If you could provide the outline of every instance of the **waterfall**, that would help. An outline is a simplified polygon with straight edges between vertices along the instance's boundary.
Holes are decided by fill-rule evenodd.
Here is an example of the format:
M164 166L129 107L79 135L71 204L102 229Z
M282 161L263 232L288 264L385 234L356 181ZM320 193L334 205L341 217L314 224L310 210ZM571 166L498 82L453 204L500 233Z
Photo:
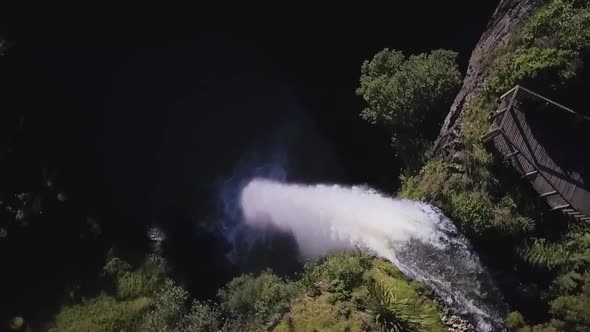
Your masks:
M434 207L426 203L387 197L367 187L316 184L312 185L290 184L256 177L244 186L239 197L239 205L244 223L256 229L270 228L290 233L295 239L300 255L310 260L334 252L361 247L393 263L406 275L427 285L454 311L468 317L480 331L495 331L501 328L503 303L499 292L465 238L458 233L452 222Z

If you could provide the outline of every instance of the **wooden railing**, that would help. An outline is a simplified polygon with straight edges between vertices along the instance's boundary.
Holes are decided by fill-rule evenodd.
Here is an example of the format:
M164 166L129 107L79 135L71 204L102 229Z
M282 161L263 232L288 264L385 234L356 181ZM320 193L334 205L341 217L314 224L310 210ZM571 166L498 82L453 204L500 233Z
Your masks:
M491 127L488 133L481 138L486 142L494 146L507 162L513 166L523 179L528 180L539 194L539 198L545 200L553 211L561 211L581 221L590 221L590 183L585 183L581 171L590 168L583 160L579 162L575 159L575 153L590 153L590 141L580 142L567 141L564 131L576 130L574 123L584 122L590 124L590 119L581 115L570 109L520 86L516 86L501 97L501 103L496 113L491 116ZM555 118L555 128L547 129L547 125ZM535 123L542 123L542 127L531 125L531 118ZM573 122L571 128L567 128L569 121ZM582 145L582 149L574 146L578 144ZM534 120L543 117L541 121ZM568 156L570 150L573 154Z

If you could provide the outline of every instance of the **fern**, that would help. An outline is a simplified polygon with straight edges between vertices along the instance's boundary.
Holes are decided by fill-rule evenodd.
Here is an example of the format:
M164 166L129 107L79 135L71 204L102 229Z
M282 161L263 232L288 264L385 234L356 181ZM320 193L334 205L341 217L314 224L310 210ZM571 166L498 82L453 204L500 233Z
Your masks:
M583 276L579 273L575 271L569 271L563 274L562 274L556 278L553 282L552 289L553 293L558 294L567 294L572 292L576 290L580 287L583 282Z
M526 245L526 247L520 251L520 257L526 262L534 266L544 268L553 269L561 265L565 264L566 260L567 252L562 244L558 243L547 243L545 239L534 239L533 244L531 245Z

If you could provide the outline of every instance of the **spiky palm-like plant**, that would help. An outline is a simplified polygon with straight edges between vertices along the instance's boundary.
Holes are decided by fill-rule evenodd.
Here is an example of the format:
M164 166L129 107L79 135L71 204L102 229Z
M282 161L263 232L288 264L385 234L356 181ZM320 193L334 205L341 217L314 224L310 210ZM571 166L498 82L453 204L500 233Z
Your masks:
M367 307L374 317L376 323L381 327L383 331L390 332L413 332L422 330L423 324L423 320L408 313L405 301L396 299L389 289L379 282L372 280L366 286L368 292L367 303Z

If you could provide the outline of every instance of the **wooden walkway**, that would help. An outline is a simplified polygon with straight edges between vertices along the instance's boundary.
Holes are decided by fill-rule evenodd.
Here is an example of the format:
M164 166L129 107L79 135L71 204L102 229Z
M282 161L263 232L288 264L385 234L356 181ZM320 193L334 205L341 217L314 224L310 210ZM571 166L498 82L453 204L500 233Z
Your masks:
M570 109L520 86L516 86L501 97L501 105L491 119L492 123L490 131L483 138L484 142L492 144L506 160L521 174L522 178L528 180L539 194L539 198L545 200L553 211L560 211L578 220L590 222L590 119L579 114Z

